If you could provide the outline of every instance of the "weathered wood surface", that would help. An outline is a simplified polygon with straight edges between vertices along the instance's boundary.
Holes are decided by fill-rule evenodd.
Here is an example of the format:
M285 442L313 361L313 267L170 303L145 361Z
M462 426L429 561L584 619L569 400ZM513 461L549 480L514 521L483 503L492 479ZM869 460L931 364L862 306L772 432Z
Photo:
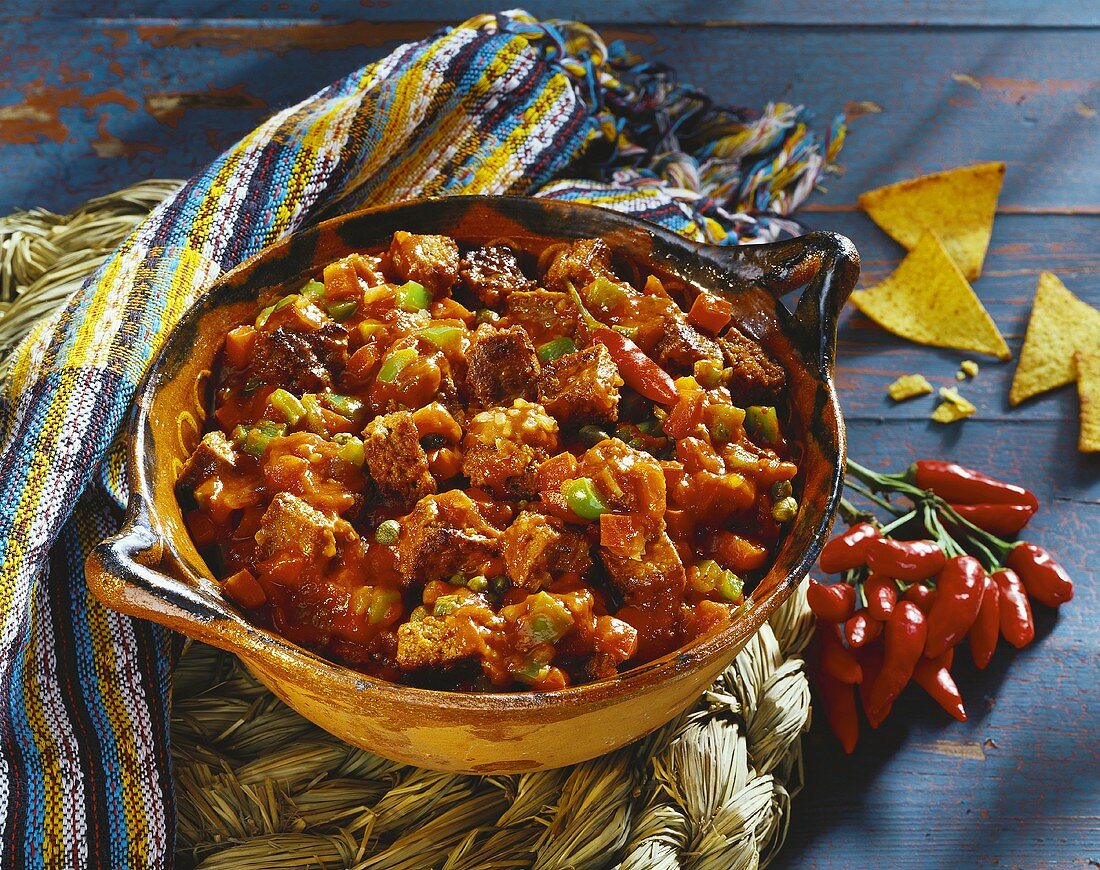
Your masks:
M865 736L857 756L847 760L819 725L810 738L806 788L798 800L782 865L793 867L1095 866L1100 860L1100 695L1096 688L1100 651L1100 459L1075 452L1077 399L1069 388L1009 410L1006 392L1014 365L980 357L981 375L961 388L979 406L978 418L950 428L929 423L930 397L894 407L884 389L896 375L920 370L937 384L952 384L961 354L907 345L850 312L842 324L838 379L847 413L852 455L873 467L900 468L919 456L950 456L1035 488L1044 505L1028 534L1056 552L1078 580L1077 598L1058 615L1040 613L1040 640L1020 654L1000 649L989 671L978 674L960 657L960 683L973 720L957 725L913 692L903 697L883 729ZM532 12L611 22L603 31L662 61L724 102L755 105L778 98L812 106L821 120L845 111L852 120L845 170L803 216L809 226L840 231L857 241L867 281L888 274L903 252L853 207L859 191L899 178L978 160L1005 159L1009 171L984 275L975 286L1017 353L1039 270L1054 270L1078 295L1100 306L1100 52L1096 51L1100 5L1080 2L904 2L725 4L704 3L530 3ZM479 8L474 2L399 4L328 0L307 5L247 0L196 0L46 4L15 0L0 10L0 212L41 203L59 209L142 177L189 174L275 108L293 102L404 40L426 37L443 21L459 19Z

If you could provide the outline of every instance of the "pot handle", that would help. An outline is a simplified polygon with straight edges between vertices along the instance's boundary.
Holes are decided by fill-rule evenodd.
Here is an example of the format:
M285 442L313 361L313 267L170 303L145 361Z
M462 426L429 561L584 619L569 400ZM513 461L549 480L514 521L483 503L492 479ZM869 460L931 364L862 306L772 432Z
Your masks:
M147 619L175 628L174 623L186 624L188 636L219 646L225 646L213 624L227 620L241 621L232 611L201 591L199 577L190 576L192 572L174 560L168 563L162 538L150 525L144 512L132 512L125 525L117 534L100 542L87 557L85 571L89 586L96 597L113 609L130 615Z
M810 358L817 366L821 377L829 376L835 358L837 327L841 310L856 285L860 271L860 257L853 243L844 236L830 232L817 231L777 243L717 249L725 267L761 286L777 299L801 286L806 288L799 299L793 316ZM730 255L736 256L736 262L730 263Z

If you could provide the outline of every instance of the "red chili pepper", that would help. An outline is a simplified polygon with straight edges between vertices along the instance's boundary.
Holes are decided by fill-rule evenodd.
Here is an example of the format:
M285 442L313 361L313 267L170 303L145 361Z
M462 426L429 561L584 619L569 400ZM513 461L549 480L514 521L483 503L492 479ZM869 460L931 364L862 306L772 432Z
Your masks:
M838 680L827 673L819 673L817 683L830 727L848 755L854 751L858 738L858 720L855 702L855 688Z
M807 593L807 601L812 612L820 619L835 623L842 623L848 620L855 611L856 599L856 592L854 587L846 583L839 583L826 585L811 579Z
M984 586L985 572L978 560L968 554L952 558L940 573L936 583L937 595L928 615L927 642L924 653L929 658L935 658L961 641L977 619Z
M845 532L831 539L824 547L819 557L819 566L825 573L839 573L865 565L866 550L870 542L881 537L880 532L870 523L862 522L852 526Z
M863 673L863 680L859 685L859 692L862 706L871 728L877 728L888 716L892 708L892 702L880 710L870 707L870 697L872 689L882 671L884 660L885 651L882 643L874 643L860 650L858 657Z
M1018 574L1029 595L1046 606L1057 607L1072 599L1074 590L1072 581L1065 569L1043 548L1033 543L1021 542L1010 551L1006 565Z
M902 596L903 600L911 601L915 604L927 615L936 597L936 589L921 583L913 583L905 592Z
M1002 636L1017 649L1022 648L1033 641L1035 634L1033 617L1026 591L1018 575L1012 569L1001 569L991 575L1000 588L999 605L999 625Z
M871 575L864 584L867 611L875 620L886 621L894 611L897 598L897 587L894 580L876 575Z
M675 405L679 399L679 394L671 377L664 369L646 355L631 339L609 327L602 325L592 330L593 338L606 346L612 359L616 364L625 384L650 400L666 406Z
M1000 593L998 583L986 574L983 583L983 589L978 615L969 634L971 652L975 665L980 669L987 667L995 651L1000 627L999 604Z
M842 645L836 624L831 623L818 623L818 631L821 668L823 672L846 684L858 684L862 679L862 672L859 664L851 652Z
M844 630L845 637L850 647L858 649L876 639L883 632L883 623L871 618L866 609L860 609L845 623Z
M918 460L913 466L911 471L915 484L920 488L929 490L950 503L967 504L1013 504L1030 506L1034 512L1039 506L1036 496L1025 488L996 479L979 472L954 463L930 460Z
M915 667L923 654L927 635L925 616L913 602L902 601L895 610L885 627L885 655L882 670L872 688L870 696L870 709L880 711L895 700L911 679Z
M913 680L948 713L961 722L967 721L967 715L958 688L949 671L954 651L950 649L936 659L921 658L915 667L913 673Z
M962 517L981 529L999 537L1013 536L1023 529L1035 513L1035 509L1028 505L1002 504L982 503L984 504L951 504L952 509Z
M937 575L945 565L946 557L937 542L926 540L904 541L889 538L878 538L868 544L866 553L867 565L871 568L872 572L907 582L925 580Z

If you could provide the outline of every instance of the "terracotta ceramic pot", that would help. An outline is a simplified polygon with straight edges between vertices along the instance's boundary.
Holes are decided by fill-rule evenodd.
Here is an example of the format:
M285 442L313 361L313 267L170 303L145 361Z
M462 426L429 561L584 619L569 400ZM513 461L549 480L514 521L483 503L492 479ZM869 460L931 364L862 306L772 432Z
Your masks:
M477 773L514 772L571 764L609 752L657 728L695 701L811 568L830 529L840 494L845 451L844 428L831 377L837 317L859 274L859 256L845 237L821 232L769 245L720 247L697 244L655 226L606 210L554 201L501 197L457 197L426 200L349 214L296 233L220 278L180 321L140 387L130 430L130 502L124 529L95 548L86 566L93 591L108 605L237 654L260 680L295 710L346 741L395 760L431 768ZM598 236L651 269L720 292L734 303L740 322L788 368L791 415L787 433L801 446L796 487L800 508L745 616L727 630L613 678L548 693L483 694L431 691L388 683L330 662L248 622L225 597L188 535L174 491L178 472L200 437L205 416L205 379L216 360L226 330L252 319L258 299L281 295L281 287L317 275L322 266L349 253L385 245L395 230L443 233L474 246L505 237L530 252L567 239ZM777 299L807 284L792 314Z

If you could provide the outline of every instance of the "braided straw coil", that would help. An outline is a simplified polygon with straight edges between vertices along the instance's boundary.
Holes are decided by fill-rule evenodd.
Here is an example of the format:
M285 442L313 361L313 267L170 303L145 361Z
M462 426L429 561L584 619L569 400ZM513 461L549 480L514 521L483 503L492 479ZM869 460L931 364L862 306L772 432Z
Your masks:
M262 686L230 654L193 642L174 671L171 728L178 816L177 855L181 865L216 870L348 868L355 870L488 870L492 868L659 870L730 870L765 866L781 848L790 818L790 799L802 786L801 736L810 724L810 695L801 656L814 627L802 583L690 711L634 745L570 768L508 776L479 777L415 769L348 746L290 710ZM5 364L12 348L40 320L51 314L179 181L151 180L88 202L67 216L36 208L0 219L0 356Z

